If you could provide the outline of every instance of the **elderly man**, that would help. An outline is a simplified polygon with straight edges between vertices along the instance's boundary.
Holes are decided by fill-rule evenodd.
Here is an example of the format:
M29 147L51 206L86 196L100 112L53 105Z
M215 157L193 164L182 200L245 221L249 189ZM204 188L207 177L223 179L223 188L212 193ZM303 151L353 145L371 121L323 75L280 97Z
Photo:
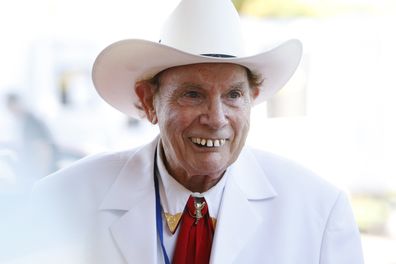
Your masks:
M300 41L290 40L274 48L253 56L246 56L241 45L238 14L229 0L182 0L167 22L160 43L134 39L121 41L110 45L98 56L93 69L94 84L100 95L110 104L131 117L145 117L153 124L158 124L161 134L148 145L125 152L99 155L87 158L41 181L35 188L33 202L41 207L38 211L47 230L39 234L53 241L52 245L79 247L82 263L238 263L305 264L310 263L357 264L362 262L359 234L346 195L336 188L296 164L271 154L245 147L245 142L249 129L251 108L272 95L286 83L297 67L302 54Z

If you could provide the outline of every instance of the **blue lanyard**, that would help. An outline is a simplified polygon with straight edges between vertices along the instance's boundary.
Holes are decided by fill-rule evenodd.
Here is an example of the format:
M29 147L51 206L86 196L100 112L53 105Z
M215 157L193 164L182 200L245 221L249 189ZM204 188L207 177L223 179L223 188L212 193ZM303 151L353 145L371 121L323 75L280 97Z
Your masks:
M169 258L166 251L163 240L163 229L162 212L162 208L160 200L158 178L159 174L156 160L157 158L157 148L155 152L154 163L154 182L155 188L156 208L156 226L158 235L160 240L163 253L164 257L164 260L165 264L170 264Z

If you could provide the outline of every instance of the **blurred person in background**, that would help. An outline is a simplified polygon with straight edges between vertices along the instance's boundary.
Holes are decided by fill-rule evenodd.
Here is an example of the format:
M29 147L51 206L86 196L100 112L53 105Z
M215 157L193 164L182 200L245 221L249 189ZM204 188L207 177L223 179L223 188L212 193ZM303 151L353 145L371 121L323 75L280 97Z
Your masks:
M238 15L230 0L182 0L167 22L159 43L144 40L132 39L113 43L98 55L93 68L94 85L103 99L128 116L144 118L161 129L159 135L148 145L122 152L102 154L88 157L38 182L33 192L32 201L39 224L35 227L47 253L54 252L59 254L53 259L71 263L244 263L301 264L313 263L328 264L363 264L359 232L345 193L302 167L281 157L245 146L245 142L249 129L251 107L269 98L283 86L294 73L301 59L302 47L299 40L290 40L253 56L247 56L242 47Z
M6 96L6 104L9 111L15 119L17 126L17 140L15 150L17 155L16 170L19 179L28 183L32 182L45 176L52 172L56 169L57 150L53 138L47 125L30 111L28 109L19 95L14 93L11 93Z
M4 142L0 147L0 210L2 213L0 219L0 262L5 263L6 258L17 255L24 250L22 250L28 228L26 217L26 206L29 199L31 188L35 182L56 170L57 149L49 129L45 123L30 111L19 94L15 93L10 93L5 96L4 100L7 108L11 114L15 125L14 138L8 142Z

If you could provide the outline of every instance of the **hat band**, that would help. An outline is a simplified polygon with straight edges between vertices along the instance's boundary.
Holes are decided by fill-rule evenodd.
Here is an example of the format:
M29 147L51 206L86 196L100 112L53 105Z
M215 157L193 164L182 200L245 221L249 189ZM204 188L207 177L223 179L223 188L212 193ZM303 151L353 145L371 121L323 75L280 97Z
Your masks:
M224 54L200 54L203 56L213 57L220 58L235 58L236 56Z

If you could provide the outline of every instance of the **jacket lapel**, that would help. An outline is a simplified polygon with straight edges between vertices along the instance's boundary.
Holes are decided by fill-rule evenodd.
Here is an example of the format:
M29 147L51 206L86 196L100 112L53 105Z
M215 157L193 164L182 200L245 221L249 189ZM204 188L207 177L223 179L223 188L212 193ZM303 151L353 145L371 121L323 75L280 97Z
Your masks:
M158 138L149 145L139 150L131 156L107 194L101 205L100 210L114 210L123 212L111 225L110 230L117 246L128 263L158 263L158 245L155 218L155 199L153 177L153 164L154 154ZM260 165L255 160L255 156L246 148L241 154L239 158L227 171L228 176L217 221L215 235L212 248L211 263L232 263L258 228L263 219L253 206L252 200L265 202L269 199L275 197L276 193L266 177Z
M155 197L153 175L153 162L155 149L157 144L157 139L147 147L142 148L132 155L122 170L100 206L100 210L114 210L121 211L121 216L112 223L110 230L117 246L128 263L157 263L157 243L155 207Z
M268 202L267 200L276 196L277 194L267 179L263 170L255 160L254 156L250 151L245 149L241 154L237 162L227 169L228 176L226 185L224 191L214 238L211 256L211 263L233 263L235 259L259 226L263 219L253 206L252 201L258 202Z
M147 197L142 197L137 200L138 205L128 211L112 225L110 229L113 235L115 241L118 247L127 261L127 263L157 263L157 239L155 217L155 210L153 206L154 199Z

